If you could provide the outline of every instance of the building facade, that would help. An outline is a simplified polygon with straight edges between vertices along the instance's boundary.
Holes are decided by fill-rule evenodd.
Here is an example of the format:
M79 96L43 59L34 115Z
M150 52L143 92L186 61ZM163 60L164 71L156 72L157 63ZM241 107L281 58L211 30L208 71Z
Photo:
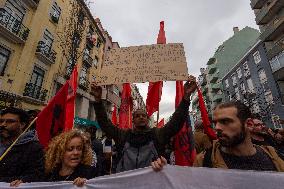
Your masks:
M251 6L254 11L256 18L256 24L259 25L261 33L260 39L265 42L265 45L269 62L271 66L274 78L280 90L282 102L284 102L284 0L251 0Z
M256 114L265 122L267 126L274 128L282 128L280 121L284 119L284 107L281 100L281 95L274 79L272 73L266 53L266 50L263 42L259 40L239 61L222 79L223 90L225 95L225 101L234 100L239 100L245 103L251 108L252 112Z

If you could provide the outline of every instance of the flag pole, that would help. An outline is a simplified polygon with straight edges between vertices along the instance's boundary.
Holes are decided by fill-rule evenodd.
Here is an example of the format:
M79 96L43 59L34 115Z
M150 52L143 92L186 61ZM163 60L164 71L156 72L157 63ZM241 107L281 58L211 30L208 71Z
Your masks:
M34 118L34 119L28 126L17 138L9 147L2 155L0 158L0 163L2 160L8 153L11 149L16 143L19 139L21 137L22 137L33 124L37 119L37 117Z

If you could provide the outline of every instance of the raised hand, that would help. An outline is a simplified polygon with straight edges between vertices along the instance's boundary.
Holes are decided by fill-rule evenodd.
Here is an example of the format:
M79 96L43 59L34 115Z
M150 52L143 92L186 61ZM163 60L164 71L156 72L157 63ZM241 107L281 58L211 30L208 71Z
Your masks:
M191 95L197 88L196 78L194 76L190 75L188 78L188 80L184 85L184 99L188 101L190 100L190 97Z

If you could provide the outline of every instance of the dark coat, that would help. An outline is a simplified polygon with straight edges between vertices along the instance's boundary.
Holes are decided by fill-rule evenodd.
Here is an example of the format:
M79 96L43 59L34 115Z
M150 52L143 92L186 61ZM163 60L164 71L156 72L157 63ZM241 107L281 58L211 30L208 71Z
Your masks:
M89 179L91 179L97 176L97 172L95 168L92 167L87 165L79 164L71 175L65 176L60 176L59 173L59 169L56 169L48 175L46 176L46 180L47 182L64 181L72 181L79 177Z
M161 128L155 128L157 127L145 129L145 131L136 131L131 129L125 130L121 129L117 127L112 124L111 120L108 119L106 111L104 106L102 102L98 103L94 103L94 107L98 123L103 131L109 136L114 139L117 145L120 146L120 150L123 147L126 141L131 141L131 144L135 144L139 145L143 143L148 138L152 138L155 144L156 149L159 155L164 156L165 152L165 145L169 143L171 138L177 134L183 126L183 124L188 118L188 110L191 103L183 99L180 103L177 109L176 109L169 122L168 122ZM118 162L119 160L121 158L118 158Z
M43 149L38 140L36 135L35 135L34 131L30 131L23 135L7 155L3 159L0 163L0 182L10 182L18 179L24 182L32 182L41 181L44 176L44 156Z

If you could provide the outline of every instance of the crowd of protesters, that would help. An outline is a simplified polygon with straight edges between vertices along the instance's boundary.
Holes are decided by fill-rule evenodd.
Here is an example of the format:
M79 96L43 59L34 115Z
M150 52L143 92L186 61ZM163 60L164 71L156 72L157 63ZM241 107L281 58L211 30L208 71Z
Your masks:
M95 177L150 166L156 171L160 171L167 163L174 164L173 156L172 137L179 132L187 118L191 95L196 89L197 85L194 77L189 77L189 81L184 85L184 97L168 123L161 128L149 128L149 118L145 110L139 109L133 112L133 129L123 130L113 125L108 118L103 104L101 100L102 88L95 85L91 86L92 94L95 98L94 107L97 120L102 130L106 134L103 140L96 139L96 128L92 127L85 130L75 129L61 133L50 141L47 149L43 149L37 137L35 127L25 132L24 130L38 112L34 111L28 113L23 110L11 107L1 111L0 122L0 182L9 182L11 186L19 186L22 182L57 181L71 181L78 186L83 186L87 180ZM234 169L269 171L284 171L284 129L274 130L266 126L263 122L250 112L250 108L239 102L225 102L217 105L214 111L212 120L218 139L213 141L205 132L202 121L196 121L195 126L194 138L197 155L193 166L213 168ZM10 146L13 146L6 155L5 153Z

